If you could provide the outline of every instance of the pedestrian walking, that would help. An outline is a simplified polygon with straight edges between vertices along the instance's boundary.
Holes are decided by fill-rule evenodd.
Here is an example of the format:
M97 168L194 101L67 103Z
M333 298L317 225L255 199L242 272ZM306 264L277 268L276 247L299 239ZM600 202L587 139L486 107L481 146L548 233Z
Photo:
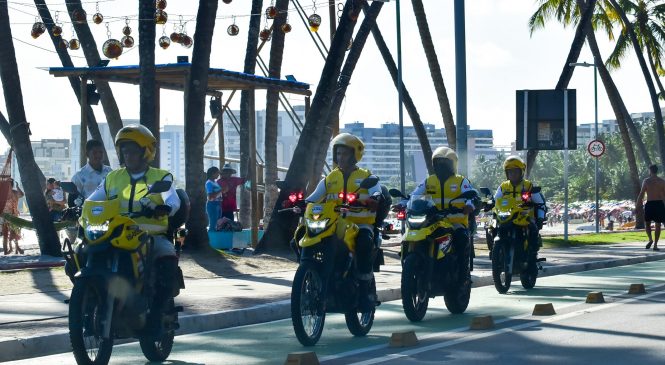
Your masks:
M644 207L646 227L646 232L649 240L645 249L650 249L653 243L653 251L660 251L657 246L661 230L661 223L665 222L665 180L657 176L658 168L656 164L649 166L649 176L643 182L642 187L636 202L637 207L641 206L645 195L648 197ZM655 237L652 238L651 225L651 221L655 222Z

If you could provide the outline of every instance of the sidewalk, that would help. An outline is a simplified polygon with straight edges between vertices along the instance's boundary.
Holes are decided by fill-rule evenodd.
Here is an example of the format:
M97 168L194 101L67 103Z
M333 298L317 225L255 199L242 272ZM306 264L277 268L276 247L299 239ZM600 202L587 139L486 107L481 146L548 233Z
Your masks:
M232 278L196 279L186 280L186 288L176 300L178 305L183 305L185 310L181 317L179 334L198 332L276 320L290 317L290 288L293 270L260 275L245 275ZM0 362L70 351L67 330L67 305L62 301L69 297L69 291L48 291L30 294L3 295L0 288L0 358ZM665 259L665 254L645 250L642 243L627 243L608 246L593 246L565 249L543 249L540 257L546 257L540 277ZM377 286L381 302L400 299L400 277L401 267L397 265L382 266L382 272L377 274ZM486 251L477 250L473 275L474 287L492 285L490 266ZM397 248L392 247L393 255Z

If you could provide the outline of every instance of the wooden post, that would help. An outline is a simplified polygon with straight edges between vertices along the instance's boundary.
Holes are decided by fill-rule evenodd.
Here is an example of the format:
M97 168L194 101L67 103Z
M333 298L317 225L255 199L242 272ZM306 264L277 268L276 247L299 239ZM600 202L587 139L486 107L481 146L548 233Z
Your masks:
M81 77L80 91L80 95L81 101L80 100L81 115L80 138L80 166L83 167L87 163L87 159L85 151L85 147L87 142L87 112L86 107L88 104L87 79L86 75Z
M257 222L260 221L261 218L266 216L264 209L264 200L266 192L265 179L264 180L265 174L265 169L263 165L257 163L257 186L263 186L263 192L258 194L258 207L257 211L259 215ZM265 221L264 223L264 229L265 227Z
M247 178L251 182L250 195L250 210L251 244L255 248L258 243L258 213L257 183L257 176L256 141L256 123L255 100L255 92L253 89L249 94L249 143L249 165Z
M225 161L225 148L224 125L223 126L224 119L224 113L226 106L222 107L221 102L221 94L218 99L219 101L220 110L219 114L216 119L217 124L218 138L219 162L219 166L220 168L224 165Z

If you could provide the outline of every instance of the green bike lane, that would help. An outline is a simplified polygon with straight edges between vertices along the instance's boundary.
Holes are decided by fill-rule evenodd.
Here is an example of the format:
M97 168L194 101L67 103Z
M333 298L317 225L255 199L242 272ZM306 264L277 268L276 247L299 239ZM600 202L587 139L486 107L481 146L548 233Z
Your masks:
M462 315L453 315L448 312L441 296L430 300L430 307L424 320L419 323L410 323L404 315L400 301L384 303L378 308L373 328L366 338L354 338L349 334L342 314L331 314L327 316L323 335L315 347L304 347L299 344L293 332L290 319L261 324L226 329L177 337L172 354L166 364L283 364L288 354L292 352L315 351L320 361L333 360L342 364L344 356L387 347L392 332L414 330L420 339L439 337L441 332L467 332L471 319L476 316L492 315L497 323L508 319L529 317L535 304L542 303L552 303L557 313L576 305L582 305L589 291L602 291L608 303L616 300L613 296L626 294L630 283L644 283L648 289L665 284L665 261L655 261L641 264L548 277L539 279L535 288L527 291L516 280L506 295L499 295L493 286L473 288L468 310ZM147 364L137 344L116 345L110 364ZM13 362L9 364L73 364L72 353L62 354ZM478 333L470 330L469 334ZM538 319L545 317L532 317Z

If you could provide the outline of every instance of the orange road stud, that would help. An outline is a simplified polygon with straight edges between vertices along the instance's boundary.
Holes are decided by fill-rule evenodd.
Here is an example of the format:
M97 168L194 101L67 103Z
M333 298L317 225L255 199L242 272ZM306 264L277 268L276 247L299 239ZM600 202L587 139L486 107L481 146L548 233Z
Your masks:
M628 293L631 294L642 294L646 293L646 292L644 284L640 283L641 284L632 284L630 285Z
M490 314L486 316L477 316L473 318L472 319L470 326L471 331L472 330L481 330L490 329L494 327L494 323L493 318Z
M605 303L604 297L602 293L603 292L589 292L586 299L586 303L596 304L597 303Z
M319 365L319 361L315 352L295 352L293 353L289 353L285 362L284 365Z
M390 341L389 347L409 347L414 346L418 344L418 339L414 331L407 331L403 332L398 332L392 333Z
M536 304L534 307L532 315L537 316L542 316L555 315L556 313L553 307L552 303L547 303L543 304Z

